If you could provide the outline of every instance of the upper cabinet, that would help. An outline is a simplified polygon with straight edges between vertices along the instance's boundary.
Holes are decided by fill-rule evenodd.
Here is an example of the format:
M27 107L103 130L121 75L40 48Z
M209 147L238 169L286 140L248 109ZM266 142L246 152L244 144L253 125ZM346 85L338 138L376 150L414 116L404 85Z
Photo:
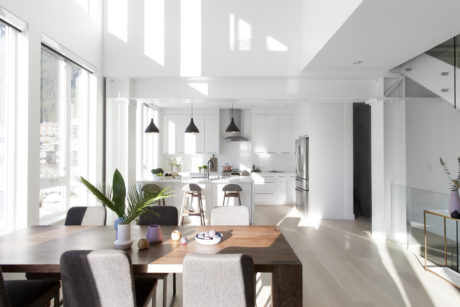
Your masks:
M286 114L254 114L252 118L252 132L251 137L253 152L257 154L292 153L294 152L294 148L292 126L292 115Z
M193 116L195 124L201 133L195 134L187 134L184 132L190 121L190 115L175 115L165 114L163 117L163 128L161 132L163 139L163 154L195 154L212 153L217 154L219 151L219 118L218 114L210 114L202 115L198 114Z

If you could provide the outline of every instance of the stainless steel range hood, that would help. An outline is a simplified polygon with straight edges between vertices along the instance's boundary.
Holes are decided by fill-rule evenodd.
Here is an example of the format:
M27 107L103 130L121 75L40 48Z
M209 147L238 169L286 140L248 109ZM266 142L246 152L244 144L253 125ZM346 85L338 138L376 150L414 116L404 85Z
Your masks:
M238 127L240 131L240 133L225 133L224 141L231 142L242 142L249 141L249 139L241 135L241 132L243 128L242 123L242 110L240 109L233 109L233 119L235 123ZM221 110L224 112L225 116L223 116L225 123L225 127L227 127L230 123L232 119L232 110L230 109L228 110Z

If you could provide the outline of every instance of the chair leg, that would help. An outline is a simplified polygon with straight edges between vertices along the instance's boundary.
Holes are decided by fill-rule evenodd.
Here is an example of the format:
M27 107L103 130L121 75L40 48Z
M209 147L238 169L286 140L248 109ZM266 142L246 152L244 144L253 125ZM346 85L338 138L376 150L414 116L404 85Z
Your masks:
M54 307L59 307L60 305L60 290L59 288L56 292L56 293L53 299L54 303Z
M176 273L173 273L173 297L175 297L176 293Z
M166 307L167 305L167 276L169 275L165 275L163 279L163 307Z

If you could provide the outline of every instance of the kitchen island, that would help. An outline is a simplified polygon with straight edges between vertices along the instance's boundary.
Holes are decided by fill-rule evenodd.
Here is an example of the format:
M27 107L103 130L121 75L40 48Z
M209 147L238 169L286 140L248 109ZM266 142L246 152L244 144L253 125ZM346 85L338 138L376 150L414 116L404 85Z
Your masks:
M242 188L242 192L240 192L241 201L241 205L248 207L251 225L253 222L254 209L253 194L253 184L254 182L251 176L233 176L229 177L225 177L213 178L212 176L209 180L206 178L196 178L186 177L171 179L173 178L159 177L153 179L139 180L136 182L140 190L145 184L156 184L162 187L168 187L174 196L166 199L166 205L170 206L174 206L178 209L179 215L184 199L184 192L189 190L189 184L193 183L198 185L202 188L203 206L205 212L206 224L209 224L212 209L218 206L222 206L224 193L221 189L228 184L239 184ZM235 198L231 198L229 202L229 206L235 205L238 206L238 200ZM197 200L194 198L194 205L197 209Z

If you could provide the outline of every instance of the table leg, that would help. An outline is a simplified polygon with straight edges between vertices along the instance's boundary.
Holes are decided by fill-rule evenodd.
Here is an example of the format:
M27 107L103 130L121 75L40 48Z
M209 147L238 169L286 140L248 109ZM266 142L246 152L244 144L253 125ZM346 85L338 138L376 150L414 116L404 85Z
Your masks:
M303 289L302 282L302 264L296 265L275 265L274 270L272 274L272 306L275 307L279 306L300 307L302 306L302 293Z

